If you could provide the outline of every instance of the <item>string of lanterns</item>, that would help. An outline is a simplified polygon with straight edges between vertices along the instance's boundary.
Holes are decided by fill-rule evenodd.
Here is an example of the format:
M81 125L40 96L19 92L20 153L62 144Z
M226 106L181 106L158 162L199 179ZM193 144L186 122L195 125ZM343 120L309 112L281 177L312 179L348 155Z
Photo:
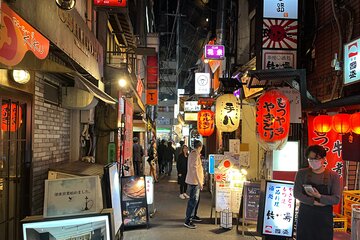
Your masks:
M350 132L350 131L356 134L360 134L360 112L356 112L358 113L349 114L345 113L340 113L333 116L325 115L319 115L314 118L313 122L313 126L315 131L321 133L326 133L332 130L340 134L344 134Z

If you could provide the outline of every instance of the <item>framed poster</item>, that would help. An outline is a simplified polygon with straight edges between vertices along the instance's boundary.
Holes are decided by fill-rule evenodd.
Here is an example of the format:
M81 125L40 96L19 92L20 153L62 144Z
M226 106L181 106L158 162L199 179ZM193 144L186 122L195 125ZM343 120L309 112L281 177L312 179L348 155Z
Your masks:
M122 213L124 225L125 227L132 226L148 225L148 207L146 193L146 188L145 177L133 176L128 177L121 177L122 194L121 198L122 204Z
M81 240L90 239L96 239L111 240L111 220L111 213L101 213L99 214L95 214L63 217L59 218L44 219L33 217L35 216L28 217L21 221L23 240L44 239L67 239L74 240L83 239Z
M275 49L297 49L297 40L298 26L298 22L294 20L287 20L267 19L263 19L262 48Z
M87 176L85 177L78 177L62 179L45 180L44 212L43 211L44 218L53 217L60 217L72 215L95 213L100 212L103 208L103 203L99 176Z
M293 195L293 190L294 184L295 183L291 182L267 180L262 182L261 187L258 220L258 224L257 228L259 232L263 235L267 235L281 237L293 237L293 230L295 214L295 199Z

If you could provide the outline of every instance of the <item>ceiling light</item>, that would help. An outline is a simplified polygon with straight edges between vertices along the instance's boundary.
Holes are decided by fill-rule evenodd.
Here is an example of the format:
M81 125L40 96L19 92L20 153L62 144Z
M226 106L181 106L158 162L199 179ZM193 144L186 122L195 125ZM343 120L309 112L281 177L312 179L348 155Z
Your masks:
M122 78L120 79L119 79L118 83L121 88L124 88L127 84L126 80Z
M28 71L24 70L13 70L12 73L12 77L14 81L20 84L25 84L29 82L30 80L30 73Z
M56 2L56 3L60 9L65 10L69 10L73 9L76 3L76 0L55 0Z
M162 100L164 101L168 101L168 99L166 98L164 99Z

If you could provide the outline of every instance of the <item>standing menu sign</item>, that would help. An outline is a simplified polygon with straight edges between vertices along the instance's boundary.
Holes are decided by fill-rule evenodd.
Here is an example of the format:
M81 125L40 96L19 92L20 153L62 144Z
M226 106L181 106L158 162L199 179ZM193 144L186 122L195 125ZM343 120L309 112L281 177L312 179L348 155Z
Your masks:
M295 200L293 194L293 189L294 185L292 182L272 181L263 181L261 187L260 207L258 217L258 224L257 228L259 232L263 235L268 235L282 237L293 237L293 230L295 211Z
M131 176L129 177L122 177L121 181L122 189L122 213L124 225L125 227L129 226L133 226L148 225L148 210L147 205L145 177Z
M258 215L259 206L260 194L260 183L255 183L245 182L244 185L244 192L243 197L244 195L243 202L243 218L246 222L246 220L251 221L257 221Z

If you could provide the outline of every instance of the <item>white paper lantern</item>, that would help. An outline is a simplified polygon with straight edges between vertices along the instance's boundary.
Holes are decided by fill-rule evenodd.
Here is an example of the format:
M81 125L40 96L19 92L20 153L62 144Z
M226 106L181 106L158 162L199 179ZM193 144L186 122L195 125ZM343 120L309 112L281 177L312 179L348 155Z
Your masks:
M240 119L240 105L239 105L236 97L232 94L225 94L217 98L216 103L216 127L222 132L231 132L235 131L239 127Z

